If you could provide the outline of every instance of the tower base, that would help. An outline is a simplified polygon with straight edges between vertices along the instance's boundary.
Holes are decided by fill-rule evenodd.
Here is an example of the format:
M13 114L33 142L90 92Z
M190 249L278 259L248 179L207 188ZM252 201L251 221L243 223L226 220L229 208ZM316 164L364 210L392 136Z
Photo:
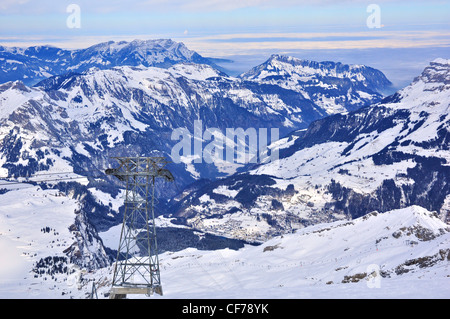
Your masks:
M162 288L161 286L158 286L154 287L115 287L111 288L110 292L109 299L126 299L127 294L144 294L148 296L153 295L151 294L156 293L162 296L163 295Z

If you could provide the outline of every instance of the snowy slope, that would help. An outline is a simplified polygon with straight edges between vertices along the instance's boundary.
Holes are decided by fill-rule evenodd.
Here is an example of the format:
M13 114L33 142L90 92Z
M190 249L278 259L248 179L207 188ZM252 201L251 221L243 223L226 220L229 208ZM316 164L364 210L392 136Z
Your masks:
M374 213L350 222L338 222L307 227L294 233L274 238L257 247L249 246L237 251L226 250L211 252L203 252L192 250L163 255L161 259L163 267L162 273L167 297L188 298L200 297L257 298L377 298L381 297L392 298L449 297L449 231L448 226L431 213L419 207L414 206L404 209L391 211L383 214ZM193 275L182 278L181 274L187 272ZM433 288L425 291L421 290L424 285ZM370 277L375 270L380 277Z
M383 175L398 177L394 182L409 185L417 179L406 169L417 167L416 158L390 157L391 162L383 162L386 146L402 147L402 154L430 155L447 160L445 131L448 127L448 86L445 82L448 68L441 61L435 62L408 88L389 98L369 112L365 110L316 122L310 129L274 144L283 152L280 162L268 164L252 170L250 175L238 175L212 185L207 193L199 194L200 208L206 212L193 218L193 226L221 235L260 240L273 237L259 246L247 246L239 250L200 251L193 249L165 253L161 256L164 296L154 298L310 298L380 298L432 298L448 296L448 226L432 213L416 206L333 223L304 227L333 219L348 219L348 215L333 209L334 216L320 213L327 201L336 201L330 189L315 183L330 177L355 191L371 191L378 185L383 185ZM76 210L82 207L78 199L85 199L88 193L102 205L119 205L119 197L107 196L91 185L86 193L79 193L77 188L68 188L68 198L64 193L32 187L0 194L2 259L8 260L1 269L2 295L15 298L85 298L90 293L93 281L97 283L100 298L109 289L111 266L105 267L107 258L97 236L95 241L85 244L88 233L96 235L93 230L83 231L89 223L85 221L77 222ZM23 95L36 94L21 106L9 110L5 122L27 123L24 129L30 131L19 139L7 139L3 145L7 161L24 165L30 159L15 151L25 145L29 152L36 143L35 134L49 134L45 143L53 142L55 147L72 140L51 139L58 126L76 131L84 128L64 124L66 112L76 112L78 117L96 114L89 109L75 110L76 102L64 104L66 111L54 107L31 121L24 109L40 111L34 100L46 101L45 91L27 88L18 83L4 88L3 93L11 89L23 91ZM45 148L37 156L61 160L60 169L71 169L70 157L75 150L62 147L64 158ZM317 133L335 131L335 140L319 140ZM44 129L45 118L59 117L50 128ZM250 195L262 185L269 187L255 198ZM212 206L213 213L228 212L221 218L208 218ZM364 124L357 128L348 125L358 119ZM380 268L380 278L368 276ZM441 190L431 188L434 193L447 192L444 184ZM341 132L331 125L337 118ZM50 274L30 271L34 266ZM359 179L354 176L359 169L365 171ZM104 241L113 250L115 241ZM76 260L77 251L81 251L83 258ZM440 181L438 171L433 180ZM378 125L387 119L388 125ZM57 220L54 212L61 212ZM375 143L364 143L367 138Z
M420 207L413 206L403 209L390 211L382 214L374 212L358 219L311 226L283 236L275 237L259 246L246 246L238 250L202 251L190 248L176 252L167 252L160 255L161 277L164 296L152 295L151 299L182 298L267 298L448 298L450 291L449 247L450 241L449 227L432 213ZM1 243L11 248L17 245L17 252L7 252L10 261L21 259L22 271L17 267L15 280L2 280L0 297L25 298L88 298L95 281L98 298L104 298L109 291L113 268L106 267L90 272L78 270L69 276L56 275L56 280L34 278L26 271L30 264L28 255L19 256L24 249L25 238L15 239L6 231L2 229ZM33 240L26 251L31 254L38 253L34 259L49 253L48 247L44 254L36 248L48 243L46 237L54 235L42 234L28 239ZM20 227L15 217L11 216L10 221L3 225L11 228ZM64 238L64 227L55 226L61 232L60 239ZM129 298L148 298L144 296L129 295Z
M93 228L87 225L85 215L80 211L81 203L56 190L44 190L39 187L29 185L11 185L15 190L0 195L0 298L45 298L50 295L57 296L63 296L71 291L76 285L76 278L80 276L81 272L107 266L110 261L103 248L101 241Z
M170 40L156 40L124 42L104 42L83 50L69 51L51 47L9 48L1 47L0 52L10 58L30 59L38 64L45 60L51 66L59 65L61 69L50 73L56 75L42 81L33 87L28 87L17 81L1 84L0 92L0 176L29 176L42 170L48 173L69 172L90 172L98 179L109 162L108 157L130 153L168 155L176 142L172 140L170 133L177 128L185 128L193 134L194 120L203 120L203 129L214 127L224 132L228 128L280 128L280 137L296 129L305 128L310 123L330 113L326 105L316 104L317 100L303 95L303 84L291 82L287 87L281 82L268 82L264 79L232 78L219 71L205 59L181 44ZM179 189L199 178L215 178L233 173L243 165L236 163L228 163L218 160L211 165L193 163L194 156L185 156L174 169L177 176L176 184ZM352 84L360 86L367 96L366 102L375 102L381 100L381 94L371 94L375 88L366 79L363 67L355 69L351 67ZM321 64L321 68L311 70L322 77L337 77L337 66ZM339 92L332 90L327 92L328 96L347 95L353 89L345 85L339 85ZM172 196L175 189L164 189L163 194ZM291 64L282 64L286 72L291 72ZM350 67L339 64L339 70ZM5 69L6 74L15 75ZM320 86L313 83L308 86Z

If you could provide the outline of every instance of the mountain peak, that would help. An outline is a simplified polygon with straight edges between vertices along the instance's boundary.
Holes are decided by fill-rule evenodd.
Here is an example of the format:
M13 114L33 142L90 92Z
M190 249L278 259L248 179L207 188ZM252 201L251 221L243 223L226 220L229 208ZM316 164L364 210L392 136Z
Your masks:
M9 89L16 90L23 92L30 92L30 90L22 81L18 80L14 81L12 81L4 83L5 84L0 84L0 92L2 92Z
M450 60L440 58L432 61L424 69L421 74L414 79L411 84L382 101L389 104L394 103L395 107L408 108L406 109L417 108L421 109L424 106L434 106L433 109L440 112L442 108L447 108L449 99L448 94L450 87ZM427 108L428 112L432 109Z
M174 41L170 39L154 39L145 40L135 39L132 42L122 41L117 42L113 41L109 41L93 45L85 50L91 53L93 52L102 53L106 52L114 54L121 53L130 55L131 54L139 54L146 57L148 56L152 56L163 53L182 59L190 59L194 53L194 52L188 49L183 43Z
M439 58L430 62L429 66L426 67L420 76L415 79L414 82L418 81L422 81L425 83L440 83L446 85L450 84L450 59L445 59Z
M92 67L97 67L102 69L125 65L130 66L137 66L142 65L146 67L153 66L167 68L175 64L184 62L191 63L207 64L220 70L212 61L187 48L184 43L174 41L170 39L152 39L142 40L136 39L130 42L126 41L108 41L96 44L83 49L68 50L50 46L34 46L26 48L6 47L0 46L0 57L12 62L7 64L0 72L0 83L17 80L21 80L27 85L33 85L46 78L56 75L61 75L67 72L80 73Z
M292 61L302 61L301 59L286 55L280 54L272 54L268 60L267 61L267 62L272 61L276 61L276 60L285 62Z
M357 81L374 81L380 89L384 88L391 85L390 81L386 78L382 72L364 65L352 64L344 64L340 62L326 61L321 62L309 60L278 54L273 54L267 61L253 68L239 77L249 80L259 80L272 79L274 75L287 75L291 76L295 74L298 77L308 78L312 76L319 77L348 78Z
M277 85L285 89L297 91L307 98L312 100L329 114L340 113L353 110L372 103L376 100L381 98L385 89L389 88L392 84L381 71L362 65L349 65L338 62L327 61L319 62L278 54L273 54L263 63L251 69L247 72L239 76L242 80L262 82L266 84ZM328 98L333 95L333 99Z
M441 65L448 66L450 65L450 59L449 59L438 58L430 62L430 64L437 64Z

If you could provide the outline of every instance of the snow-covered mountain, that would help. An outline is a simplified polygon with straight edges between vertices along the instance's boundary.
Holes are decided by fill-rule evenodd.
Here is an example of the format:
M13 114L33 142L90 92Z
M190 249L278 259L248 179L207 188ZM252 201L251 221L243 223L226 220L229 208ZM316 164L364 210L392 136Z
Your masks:
M375 210L382 212L417 204L437 213L446 221L450 207L449 133L450 129L450 60L436 59L408 86L377 104L346 114L337 114L314 122L305 130L279 141L273 147L280 147L280 159L216 181L192 185L190 189L174 201L174 214L180 221L205 231L241 239L263 241L267 238L292 231L308 225L336 220L357 218Z
M286 89L294 90L311 100L325 110L329 114L333 114L351 111L366 105L373 103L374 98L381 97L381 93L393 84L380 71L364 65L349 65L329 61L319 62L299 59L297 58L275 54L262 64L239 76L243 79L278 85Z
M49 77L69 72L80 73L92 67L103 69L124 65L133 66L154 66L166 68L180 62L187 62L209 64L218 68L212 61L187 48L184 44L167 39L158 39L156 40L135 40L130 42L124 41L117 42L111 41L97 44L84 49L70 50L49 46L34 46L25 48L0 46L0 83L19 80L28 85L33 85L39 81Z

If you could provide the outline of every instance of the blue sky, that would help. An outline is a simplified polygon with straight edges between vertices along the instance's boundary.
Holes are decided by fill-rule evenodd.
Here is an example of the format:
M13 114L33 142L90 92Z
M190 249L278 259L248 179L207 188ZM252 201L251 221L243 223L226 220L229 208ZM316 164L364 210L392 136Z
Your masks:
M336 60L347 63L363 63L379 67L401 82L405 82L431 59L438 57L449 58L450 38L450 1L366 1L354 0L340 1L322 0L311 2L300 0L176 0L172 1L158 0L131 0L127 1L105 0L78 1L74 0L0 0L0 45L21 46L48 44L66 48L82 48L102 41L165 38L184 42L187 46L205 56L232 58L236 63L228 65L238 73L264 60L273 53L283 53L299 57ZM80 28L68 28L67 20L71 13L66 10L71 3L80 7ZM372 13L366 10L371 3L378 5L381 28L369 28L366 21ZM402 74L411 69L411 75Z

